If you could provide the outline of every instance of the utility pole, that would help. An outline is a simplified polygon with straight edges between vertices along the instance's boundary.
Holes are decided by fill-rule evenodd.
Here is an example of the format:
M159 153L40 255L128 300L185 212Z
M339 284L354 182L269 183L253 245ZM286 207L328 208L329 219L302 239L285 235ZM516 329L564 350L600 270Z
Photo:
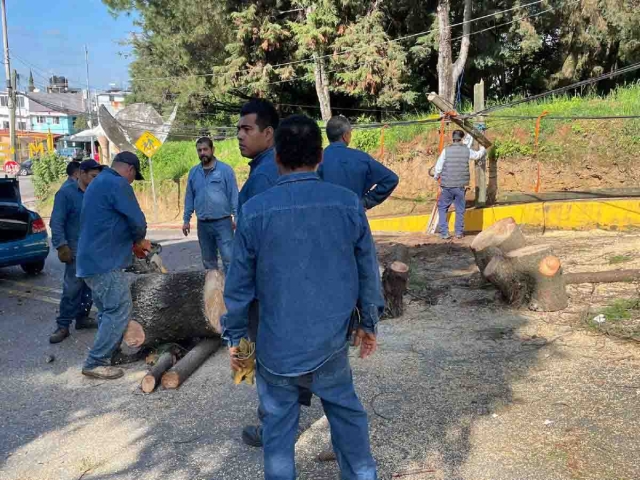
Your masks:
M15 108L16 110L15 94L12 83L9 49L7 25L5 0L0 0L2 20L4 55L5 71L8 99L9 119L10 145L11 160L16 161L16 142L15 119Z
M485 154L482 158L475 163L475 180L476 184L475 191L475 195L476 207L483 206L486 204L487 192L486 167L486 161L487 155ZM485 95L484 82L482 79L480 82L474 85L474 111L479 112L485 110ZM476 127L481 125L484 130L485 122L484 117L478 117Z
M85 43L85 53L86 73L87 95L87 123L90 128L93 128L92 115L92 101L90 92L89 75L88 49ZM95 146L94 141L92 136L91 138L91 158L95 158Z

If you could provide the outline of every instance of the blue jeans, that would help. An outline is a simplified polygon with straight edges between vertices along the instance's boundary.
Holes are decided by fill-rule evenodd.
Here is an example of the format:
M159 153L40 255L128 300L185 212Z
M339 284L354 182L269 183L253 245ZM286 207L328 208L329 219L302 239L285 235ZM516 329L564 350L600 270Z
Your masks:
M464 231L464 216L466 208L465 199L465 191L464 187L454 187L456 188L443 187L438 202L438 212L439 232L442 237L448 237L449 235L447 216L447 211L453 203L455 207L455 235L463 235Z
M129 284L125 273L121 271L114 271L85 278L93 294L93 298L98 310L98 330L94 339L94 344L83 367L88 369L100 366L110 365L112 353L119 347L128 324L132 308L132 301Z
M63 290L59 308L60 312L56 320L58 326L64 328L69 328L74 319L82 321L88 317L92 304L92 298L90 289L82 278L76 277L76 263L74 262L65 264L65 270L63 280Z
M262 438L263 440L265 480L296 480L295 455L295 445L298 428L300 407L298 402L300 386L308 388L321 399L324 411L329 422L333 447L340 468L342 480L377 480L376 465L370 449L367 414L357 396L354 387L348 356L348 348L344 348L313 373L295 377L287 377L272 374L258 363L257 368L257 386L261 409L264 414Z
M198 220L197 225L197 231L204 268L208 270L213 269L218 269L218 249L221 255L225 273L226 275L231 260L233 241L233 230L231 217L227 217L222 219L207 221Z

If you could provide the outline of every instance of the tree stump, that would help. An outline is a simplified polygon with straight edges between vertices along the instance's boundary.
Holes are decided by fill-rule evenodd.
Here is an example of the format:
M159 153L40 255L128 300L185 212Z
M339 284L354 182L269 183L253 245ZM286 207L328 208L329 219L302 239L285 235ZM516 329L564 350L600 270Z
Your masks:
M180 360L168 371L163 374L161 381L162 386L167 389L176 389L200 366L204 363L207 358L217 351L221 344L221 338L207 339L203 340L199 343Z
M531 296L529 303L529 309L536 311L552 312L562 310L566 308L568 304L568 297L562 271L561 263L558 257L550 255L541 259L536 270L532 271L533 278Z
M526 243L524 236L513 218L509 217L498 221L478 234L471 244L470 248L474 254L475 260L480 271L484 276L484 272L492 258L499 254L505 254L511 251L524 247Z
M385 315L389 318L395 318L400 317L403 313L403 297L407 289L409 274L409 266L402 262L396 261L385 268L382 277L382 282L385 301Z
M131 318L123 339L126 345L133 348L152 347L162 343L174 342L195 337L203 338L220 336L220 316L226 312L222 298L224 286L224 276L220 271L212 270L211 271L179 272L168 274L151 274L138 276L131 287L133 306Z

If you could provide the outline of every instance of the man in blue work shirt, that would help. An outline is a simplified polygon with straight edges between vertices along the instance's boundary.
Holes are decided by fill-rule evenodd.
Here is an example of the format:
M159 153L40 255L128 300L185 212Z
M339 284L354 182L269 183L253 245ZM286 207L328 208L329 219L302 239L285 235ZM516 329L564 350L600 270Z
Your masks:
M66 168L66 172L67 178L63 184L62 184L61 188L66 186L70 184L76 184L79 174L80 162L76 161L72 161L67 164Z
M469 135L465 136L464 132L460 130L453 130L452 135L453 143L442 151L436 163L434 179L440 181L440 194L437 205L438 211L438 228L441 238L446 240L450 238L447 219L447 212L451 205L455 205L455 235L457 239L462 239L464 235L464 216L466 208L465 195L465 188L470 182L470 160L480 160L485 153L485 148L481 146L479 150L475 151L470 148L474 139Z
M395 173L363 151L349 148L352 135L352 128L348 120L342 115L332 117L327 123L326 128L327 137L331 143L325 149L322 163L318 169L319 176L324 180L347 188L355 193L361 200L366 210L370 209L384 202L391 194L398 185L399 179Z
M376 350L376 327L383 304L375 247L363 207L359 198L348 190L320 180L315 171L322 158L322 135L315 121L299 115L284 120L275 134L276 160L281 176L274 187L250 200L243 206L234 247L234 255L225 286L224 298L228 311L222 320L223 336L228 342L232 369L239 370L244 364L236 355L240 340L247 337L249 309L255 297L259 300L260 317L256 345L256 377L263 422L264 468L266 480L294 480L296 476L294 452L298 426L300 388L307 388L322 399L323 408L331 426L333 447L344 479L376 480L376 467L370 450L367 415L355 392L349 361L347 335L351 313L358 301L363 305L361 324L356 336L362 359Z
M80 231L80 218L84 193L91 182L102 171L102 166L93 160L87 160L80 163L77 172L71 172L77 176L77 181L72 180L64 186L56 193L50 223L52 235L52 245L57 251L59 260L65 264L62 295L59 310L59 315L56 320L57 328L48 340L53 344L59 343L69 336L69 329L72 322L76 320L76 329L94 328L98 325L88 318L92 303L90 290L83 280L76 276L76 256Z
M202 137L196 141L196 147L201 163L191 169L188 176L185 200L183 233L186 237L190 231L190 219L195 209L197 221L197 232L204 269L218 269L218 249L221 256L225 273L227 272L231 258L232 250L234 225L232 217L237 217L238 189L235 174L232 168L227 164L214 157L214 148L212 140L207 137Z
M140 208L131 185L134 180L142 180L139 160L135 154L125 151L116 155L110 168L105 168L86 191L81 216L81 229L77 260L77 276L84 279L91 289L98 311L99 327L91 349L82 369L84 375L95 378L112 379L121 377L124 372L119 368L110 366L111 356L120 344L128 323L132 307L132 300L128 281L123 270L130 265L134 243L139 249L144 244L147 226L145 217Z

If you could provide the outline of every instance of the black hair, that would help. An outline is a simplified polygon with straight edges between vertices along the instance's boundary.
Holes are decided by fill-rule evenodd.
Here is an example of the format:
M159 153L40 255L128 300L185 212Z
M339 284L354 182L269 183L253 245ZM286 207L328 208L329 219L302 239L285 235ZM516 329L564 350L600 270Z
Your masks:
M452 133L452 139L455 140L460 140L464 139L465 135L465 133L461 130L454 130Z
M281 122L275 134L275 147L281 164L290 169L293 170L303 167L310 167L315 166L321 161L322 143L322 136L321 131L316 122L308 117L303 115L292 115Z
M343 135L351 130L351 125L347 118L341 115L338 115L333 117L327 122L326 129L327 136L330 142L335 142L340 141Z
M67 176L71 176L73 175L79 170L80 166L80 162L74 161L72 161L67 164L66 171Z
M200 137L196 142L196 146L199 144L206 144L211 148L213 149L213 141L208 137Z
M279 115L273 104L267 100L254 98L242 106L240 114L241 117L247 115L256 114L256 123L261 131L271 126L274 130L278 128L279 124Z

